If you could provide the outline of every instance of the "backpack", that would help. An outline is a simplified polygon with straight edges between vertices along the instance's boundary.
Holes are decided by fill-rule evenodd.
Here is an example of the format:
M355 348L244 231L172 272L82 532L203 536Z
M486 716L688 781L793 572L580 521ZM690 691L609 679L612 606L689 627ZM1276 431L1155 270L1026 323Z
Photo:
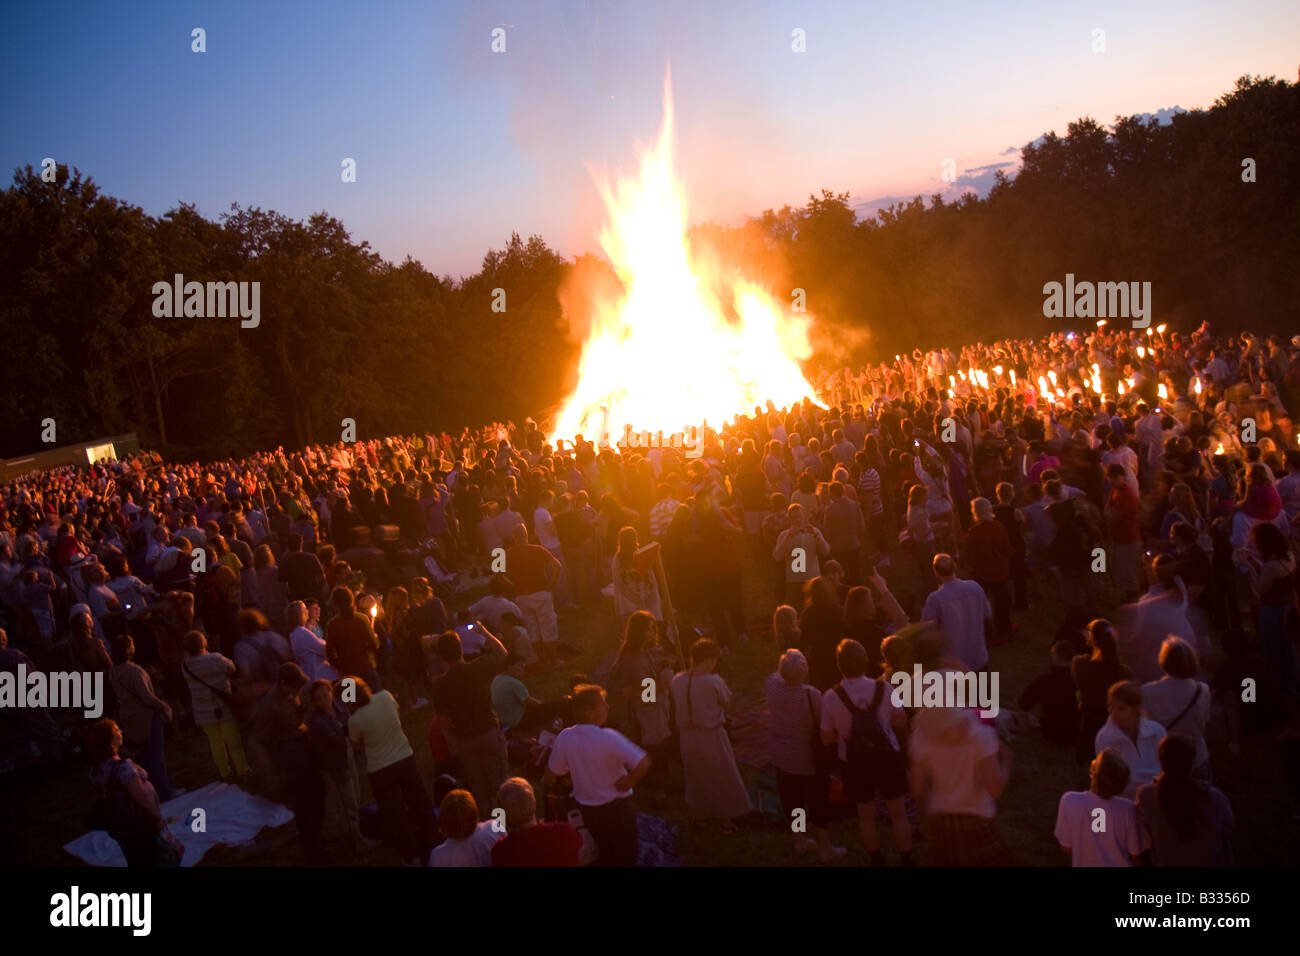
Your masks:
M846 748L846 770L852 773L861 773L877 763L881 758L894 753L894 749L878 719L876 711L884 691L883 682L876 678L874 694L869 708L861 709L854 704L841 684L837 684L834 689L839 698L851 715L851 726Z

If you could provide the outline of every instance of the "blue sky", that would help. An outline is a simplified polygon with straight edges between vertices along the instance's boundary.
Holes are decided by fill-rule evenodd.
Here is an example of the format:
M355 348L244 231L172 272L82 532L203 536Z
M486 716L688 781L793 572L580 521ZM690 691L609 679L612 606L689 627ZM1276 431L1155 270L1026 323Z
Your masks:
M959 171L1016 159L1003 153L1086 113L1108 124L1118 114L1208 106L1244 72L1296 79L1300 47L1300 4L1291 2L947 4L562 0L504 3L229 2L11 4L0 44L6 100L0 111L0 158L6 172L51 156L87 172L107 191L159 215L183 199L214 217L234 202L273 208L298 218L325 209L389 260L412 255L437 273L469 274L514 231L540 234L567 256L598 249L594 234L603 217L591 170L633 169L637 144L652 143L659 127L664 70L671 63L678 124L678 160L695 219L731 223L826 188L852 192L855 201L939 191L942 160L952 156ZM340 182L342 158L357 159L357 183ZM191 52L192 28L206 29L207 53ZM490 52L494 27L506 29L506 52ZM1105 30L1106 52L1091 51L1093 28ZM795 27L806 33L806 53L790 49Z

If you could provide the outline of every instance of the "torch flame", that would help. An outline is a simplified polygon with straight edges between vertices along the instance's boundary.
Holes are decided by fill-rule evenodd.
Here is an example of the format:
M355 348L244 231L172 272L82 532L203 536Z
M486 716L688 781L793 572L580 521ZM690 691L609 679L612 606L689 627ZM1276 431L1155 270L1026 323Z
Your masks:
M759 285L735 275L711 274L694 257L687 238L688 217L684 192L674 170L671 78L665 77L663 121L656 146L642 155L637 177L620 176L614 185L596 177L609 220L598 237L622 284L619 294L598 299L580 360L577 386L558 414L551 437L568 439L579 433L592 440L615 440L629 425L641 430L679 431L702 421L723 423L770 400L782 406L818 396L798 365L811 356L807 318L778 303Z

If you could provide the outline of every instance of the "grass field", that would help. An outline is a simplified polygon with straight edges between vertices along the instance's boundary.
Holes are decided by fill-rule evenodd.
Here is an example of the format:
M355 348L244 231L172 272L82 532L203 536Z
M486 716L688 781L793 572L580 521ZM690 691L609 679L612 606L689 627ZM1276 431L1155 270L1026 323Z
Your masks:
M1294 865L1300 857L1300 820L1287 794L1277 744L1273 737L1243 738L1240 754L1229 752L1221 721L1213 721L1209 743L1216 784L1230 796L1236 816L1234 843L1239 865ZM91 799L84 763L72 761L50 771L21 771L0 776L0 860L9 865L83 865L60 848L83 831L82 821ZM1058 867L1067 864L1052 836L1058 799L1065 790L1086 788L1086 769L1075 764L1071 753L1047 746L1037 734L1017 738L1011 783L999 803L999 827L1018 864ZM677 850L684 864L726 866L813 865L810 859L794 857L788 826L782 821L747 826L727 837L715 828L692 829L681 796L680 766L673 768L670 808L661 815L680 826ZM1001 703L1005 708L1048 661L1048 651L1063 611L1053 585L1045 579L1034 582L1029 611L1016 615L1021 627L1014 643L992 649L991 668L1000 672ZM611 602L573 612L560 621L561 639L584 647L583 653L565 668L527 679L534 697L550 698L566 692L569 673L593 673L615 652L618 637ZM761 698L763 677L773 670L780 650L770 640L771 599L753 585L760 577L757 567L747 574L747 604L752 642L733 649L724 666L737 708ZM251 846L218 848L207 855L201 865L292 866L302 862L293 824L263 832ZM168 763L173 785L194 789L217 778L205 740L200 731L169 741ZM403 720L427 783L432 781L432 763L426 743L429 711L404 710ZM834 825L833 841L850 849L841 866L867 862L854 820ZM901 599L912 585L897 559L886 573ZM396 865L397 854L380 847L355 862L361 865ZM327 835L341 828L337 807L330 805ZM891 836L884 828L886 857L893 859ZM918 861L925 863L925 843L917 843ZM1104 586L1102 615L1110 608ZM744 766L747 783L757 772Z

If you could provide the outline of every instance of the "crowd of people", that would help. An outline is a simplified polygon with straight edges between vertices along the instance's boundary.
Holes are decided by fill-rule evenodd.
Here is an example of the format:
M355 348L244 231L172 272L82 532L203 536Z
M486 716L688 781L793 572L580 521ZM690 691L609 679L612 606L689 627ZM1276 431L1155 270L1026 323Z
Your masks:
M849 853L831 839L835 815L855 815L867 860L907 864L995 865L1012 860L997 826L997 801L1011 783L1014 735L1032 732L1076 755L1089 788L1061 796L1054 838L1075 865L1223 865L1232 862L1232 803L1216 785L1207 737L1236 752L1242 733L1277 733L1294 783L1300 451L1293 422L1300 399L1300 342L1105 327L935 351L817 377L820 400L760 409L687 442L553 441L530 420L447 433L335 444L203 464L166 461L156 454L25 475L7 483L0 502L0 670L101 671L111 691L105 717L92 723L38 708L2 709L10 767L89 757L92 826L112 833L131 866L175 865L185 852L160 809L174 794L166 751L178 734L203 729L214 774L288 803L307 863L347 862L382 843L414 865L635 865L639 808L662 811L679 796L695 824L733 833L757 812L732 744L730 661L742 654L768 654L771 674L739 694L765 702L768 756L795 851L831 864ZM903 706L893 693L895 675L989 672L1013 648L1040 654L1045 670L993 719L964 706ZM607 613L588 673L568 673L568 694L540 700L527 684L584 653L566 624ZM324 833L332 803L345 823L336 842ZM428 735L407 733L415 713ZM1091 826L1099 808L1114 825Z

